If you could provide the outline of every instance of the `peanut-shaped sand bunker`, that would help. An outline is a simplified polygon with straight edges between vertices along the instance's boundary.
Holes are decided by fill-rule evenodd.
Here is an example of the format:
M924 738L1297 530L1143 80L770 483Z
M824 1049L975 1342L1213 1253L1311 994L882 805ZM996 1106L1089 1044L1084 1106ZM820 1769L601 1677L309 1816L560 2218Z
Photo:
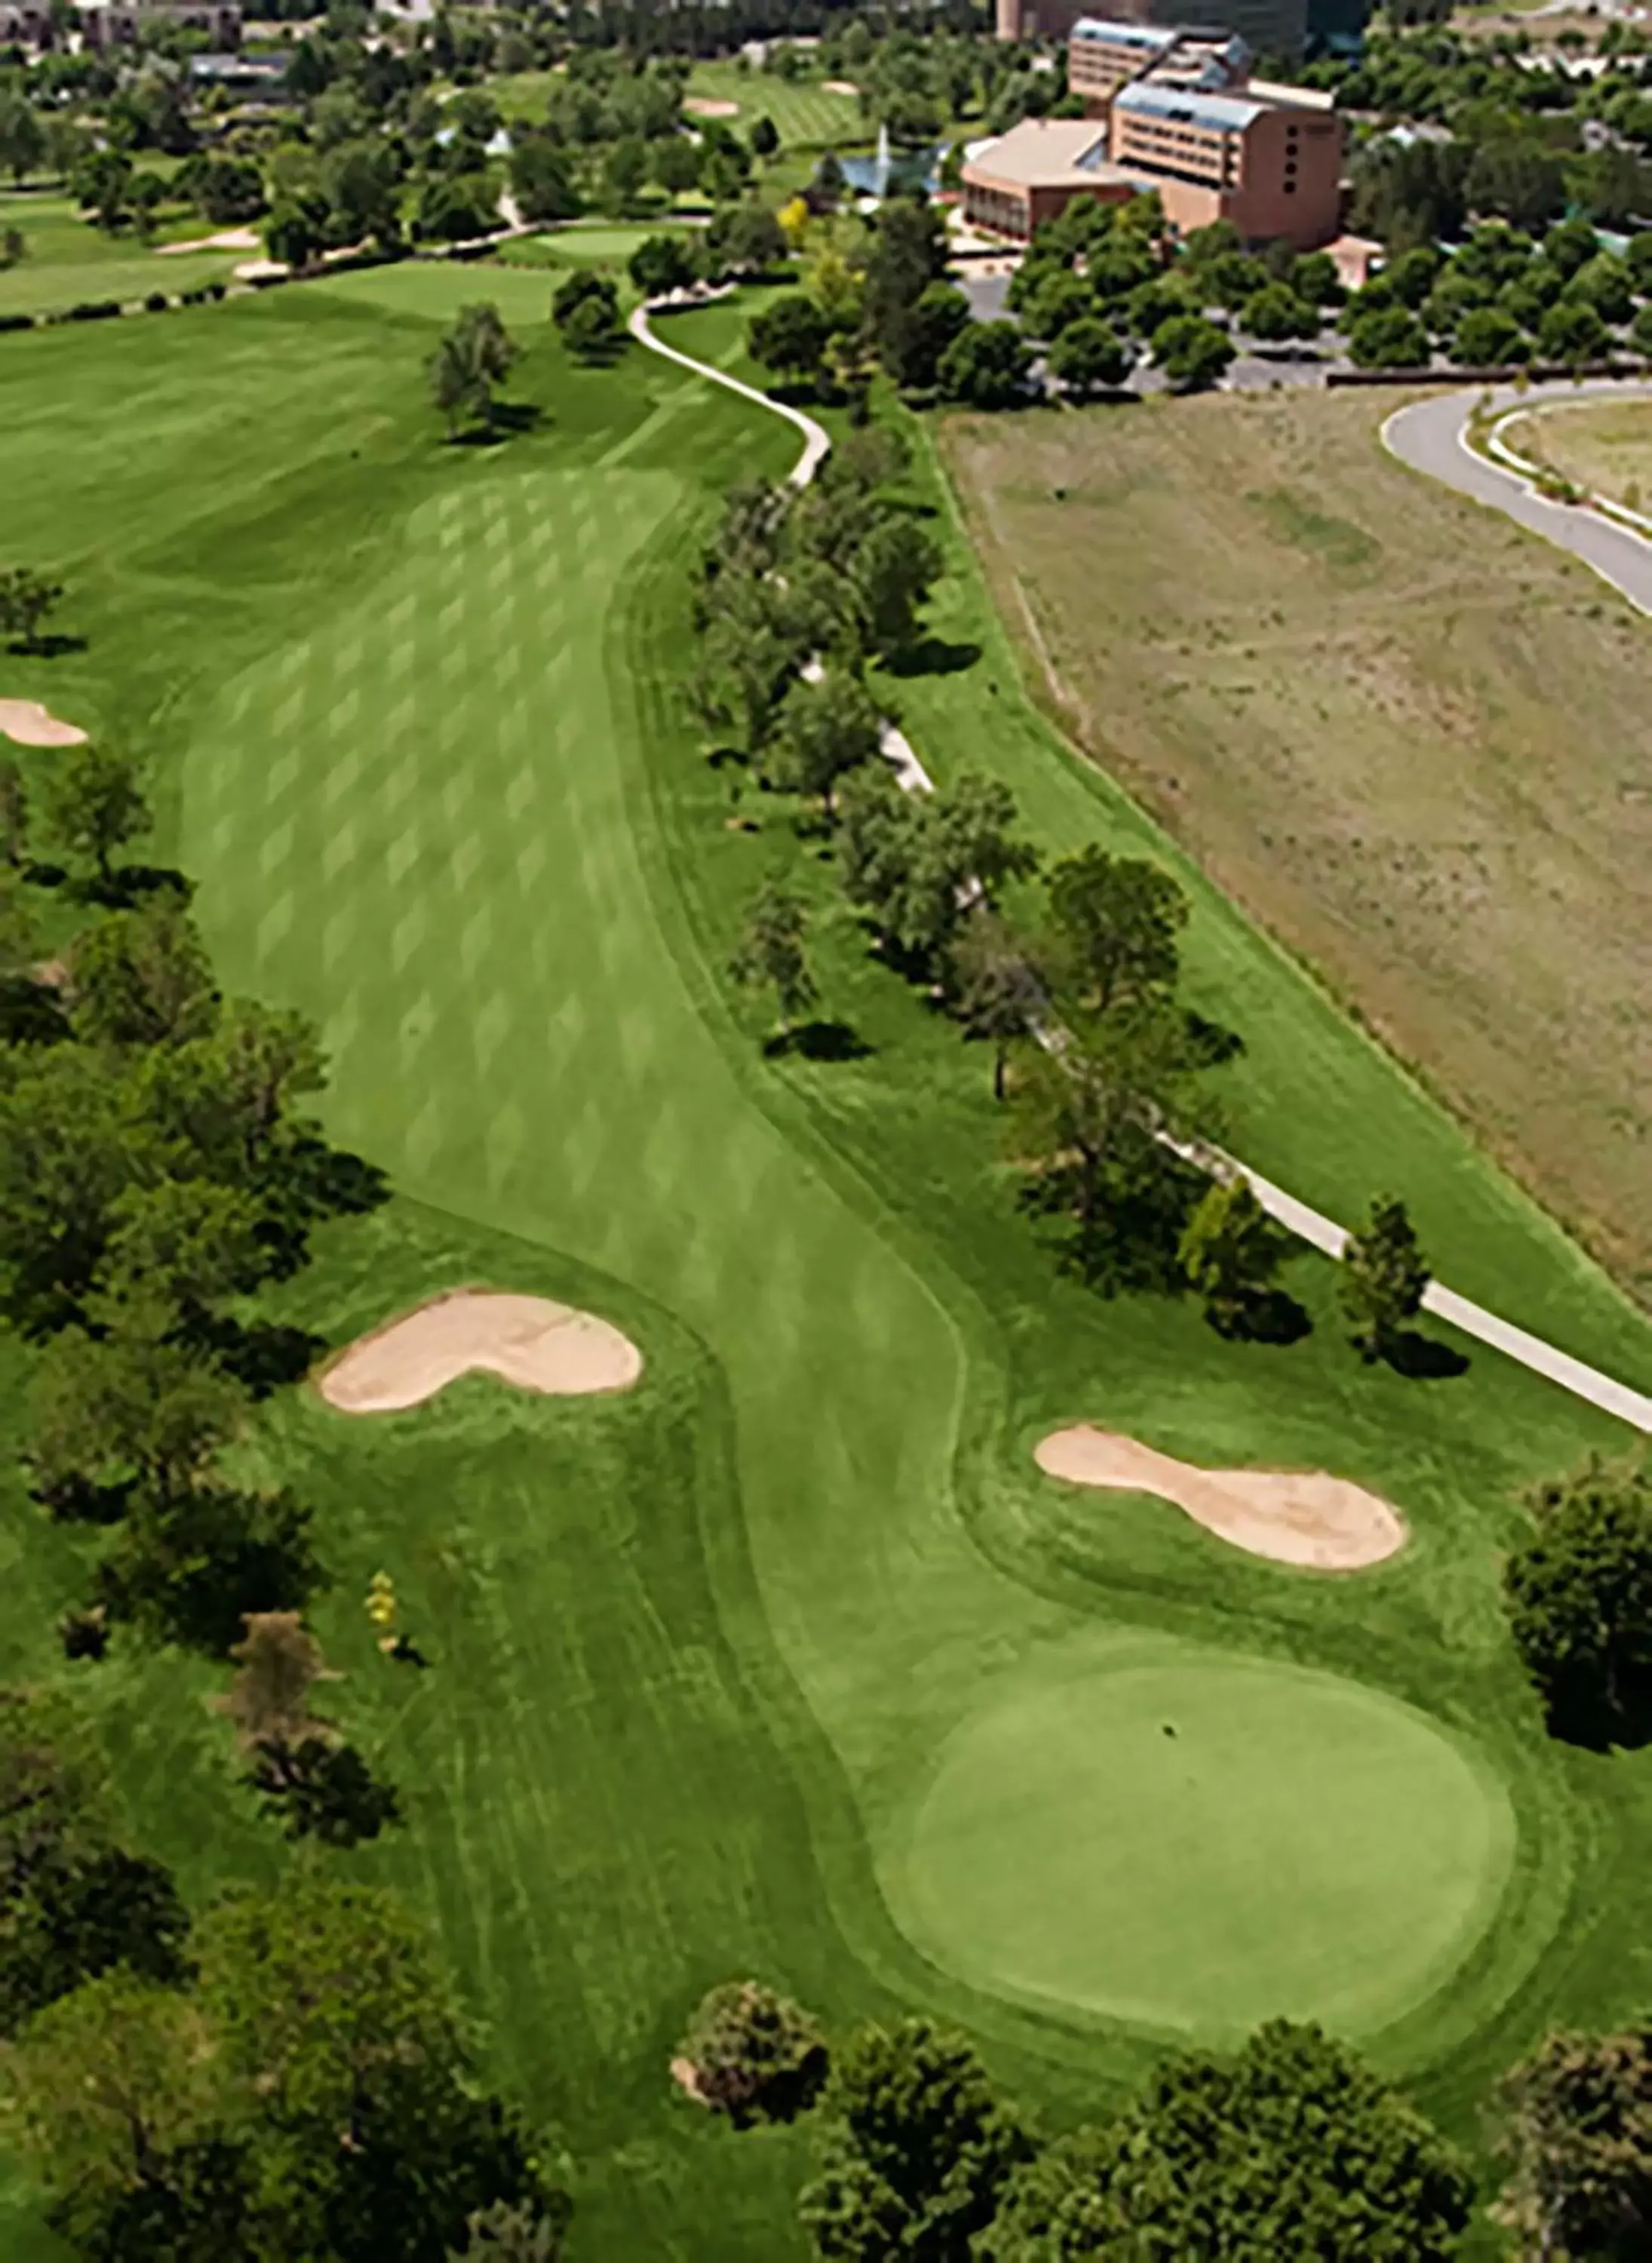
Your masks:
M1316 1571L1338 1572L1366 1567L1395 1553L1406 1541L1406 1528L1396 1509L1379 1496L1350 1481L1320 1472L1205 1470L1158 1451L1127 1436L1082 1425L1047 1435L1035 1450L1038 1464L1052 1476L1088 1486L1151 1493L1169 1500L1226 1542L1275 1560Z
M322 1396L340 1411L361 1414L402 1410L424 1402L460 1375L475 1370L489 1372L518 1387L546 1394L566 1395L620 1391L634 1385L642 1372L641 1354L625 1334L597 1316L540 1298L469 1290L447 1294L356 1341L317 1378Z
M18 699L0 699L0 734L24 746L45 748L75 745L85 742L86 732L55 717L40 702Z

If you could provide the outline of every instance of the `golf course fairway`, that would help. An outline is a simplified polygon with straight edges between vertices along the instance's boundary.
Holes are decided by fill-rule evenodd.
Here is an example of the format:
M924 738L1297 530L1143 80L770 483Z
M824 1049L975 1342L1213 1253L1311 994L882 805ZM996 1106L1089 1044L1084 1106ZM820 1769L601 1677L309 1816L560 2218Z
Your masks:
M1083 1636L1033 1674L1017 1674L964 1719L942 1746L888 1882L912 1935L957 1973L982 1985L1158 2027L1236 2034L1272 2014L1322 2020L1353 2034L1396 2018L1453 1968L1490 1917L1514 1852L1515 1820L1497 1779L1417 1711L1350 1680L1187 1643L1113 1644Z

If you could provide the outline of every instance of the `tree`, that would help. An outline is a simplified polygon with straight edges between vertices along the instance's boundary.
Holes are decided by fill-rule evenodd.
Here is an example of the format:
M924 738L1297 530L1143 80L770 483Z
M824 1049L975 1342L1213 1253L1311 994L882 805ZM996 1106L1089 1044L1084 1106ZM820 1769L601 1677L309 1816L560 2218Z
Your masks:
M41 648L40 625L64 594L63 584L24 564L0 568L0 635L11 640L14 649L29 653Z
M1244 328L1255 339L1265 343L1283 343L1289 340L1313 340L1320 332L1319 308L1282 282L1266 286L1245 300L1241 318Z
M152 818L131 763L87 745L70 748L48 777L45 798L47 821L53 833L70 854L91 858L98 881L105 890L113 884L110 860L114 850L151 828Z
M467 2239L464 2248L449 2250L448 2263L560 2263L569 2209L566 2205L552 2209L500 2202L485 2209L473 2210L467 2219Z
M1584 300L1564 296L1546 310L1540 322L1537 337L1541 358L1578 366L1605 356L1611 343L1606 326L1595 308Z
M47 151L46 132L39 117L20 92L0 87L0 168L11 172L18 186L41 163Z
M817 2022L793 2002L757 1981L729 1982L713 1989L700 2002L678 2049L684 2082L699 2101L743 2129L759 2122L788 2123L812 2106L829 2072L829 2052Z
M28 795L20 766L13 757L0 756L0 857L15 871L24 863L28 845L29 815Z
M733 979L743 985L767 987L774 990L782 1035L788 1035L795 1016L815 999L817 993L804 947L808 916L803 901L776 877L766 881L748 907L743 938L728 965Z
M754 358L778 372L808 380L818 379L825 350L832 334L830 323L815 301L802 291L782 293L750 319L747 329L748 347Z
M537 224L574 218L582 206L566 155L549 134L514 127L508 170L511 193L524 220Z
M428 365L432 398L446 417L451 437L467 417L491 428L495 414L495 387L503 380L516 357L517 348L505 329L496 307L489 301L462 307Z
M1086 1013L1098 1016L1172 993L1179 977L1180 937L1191 911L1185 893L1170 874L1149 860L1115 855L1093 843L1057 863L1050 874L1049 900L1054 960L1059 979Z
M947 263L947 248L944 223L935 208L903 196L886 199L879 206L866 264L864 313L867 331L886 368L896 378L905 365L916 307L929 285L944 279Z
M316 1727L308 1710L308 1694L316 1682L340 1678L327 1666L322 1649L295 1611L275 1611L246 1614L243 1638L228 1652L238 1668L227 1695L214 1702L215 1708L230 1718L245 1745L254 1746L271 1740L297 1741Z
M825 669L816 680L800 679L788 691L781 705L774 768L776 782L799 792L819 796L829 824L836 818L835 794L837 781L850 770L877 757L880 745L880 718L861 682L840 667Z
M1163 2062L1140 2097L1112 2126L1061 2140L1040 2165L1018 2175L983 2252L991 2263L1061 2263L1093 2254L1221 2255L1227 2263L1278 2263L1281 2257L1356 2257L1363 2263L1447 2263L1471 2217L1474 2187L1464 2160L1411 2104L1319 2028L1279 2020L1258 2028L1233 2062L1200 2055Z
M243 1189L202 1180L166 1178L157 1183L131 1185L110 1205L108 1237L98 1274L92 1316L118 1336L124 1333L158 1338L178 1330L197 1341L208 1335L213 1307L225 1298L255 1289L271 1270L261 1206Z
M1066 393L1078 399L1086 399L1098 390L1121 387L1130 372L1133 359L1127 348L1108 323L1095 316L1085 316L1065 328L1050 349L1047 366Z
M1177 391L1192 391L1207 388L1223 374L1234 358L1235 349L1228 334L1201 315L1190 314L1173 315L1153 330L1151 343L1154 361Z
M1520 2254L1564 2263L1633 2263L1652 2242L1652 2027L1642 2021L1620 2033L1598 2035L1551 2030L1532 2053L1508 2073L1498 2089L1499 2150L1511 2166L1491 2214L1518 2239Z
M1417 316L1401 306L1394 305L1359 314L1346 326L1350 358L1359 367L1427 368L1431 356L1428 334Z
M132 1477L160 1500L177 1500L201 1485L214 1453L242 1427L248 1401L241 1387L180 1343L113 1335L94 1338L71 1327L54 1338L30 1382L31 1454L37 1482L48 1499L75 1482L98 1488Z
M140 909L119 912L96 922L76 936L68 958L70 1023L82 1042L118 1045L174 1044L206 1035L215 1023L219 1001L206 951L182 898L175 890L161 890L150 897Z
M611 278L589 269L574 271L557 287L553 298L553 318L566 347L579 359L591 361L609 358L623 343L625 335L620 315L617 288Z
M1534 1527L1507 1558L1503 1575L1504 1605L1515 1648L1557 1732L1594 1742L1637 1732L1652 1686L1652 1482L1642 1469L1592 1461L1576 1475L1542 1486L1533 1497Z
M112 1622L130 1622L156 1643L175 1643L217 1658L228 1656L250 1613L304 1609L324 1581L311 1536L311 1513L286 1493L250 1493L214 1481L171 1498L146 1491L137 1495L97 1577L97 1597Z
M1206 1319L1224 1336L1244 1334L1271 1289L1290 1247L1288 1238L1273 1224L1247 1181L1236 1177L1227 1183L1213 1182L1189 1220L1178 1247L1178 1262L1191 1288L1201 1299Z
M822 2130L815 2179L800 2195L800 2214L818 2255L842 2263L877 2263L896 2254L915 2263L962 2263L973 2239L991 2223L1008 2177L1031 2152L1030 2142L1012 2108L996 2092L968 2040L923 2020L908 2019L891 2030L872 2024L857 2030L837 2053L821 2108Z
M681 236L658 233L645 238L630 255L627 269L633 285L648 299L661 298L688 288L696 279L696 271L691 253Z
M1025 325L1031 335L1047 342L1054 342L1072 324L1094 315L1098 300L1087 282L1062 265L1044 275L1026 300L1023 309Z
M1634 308L1634 295L1630 273L1623 261L1602 251L1589 259L1572 275L1566 286L1566 295L1591 307L1606 325L1618 325L1628 321Z
M1452 359L1470 367L1503 367L1528 360L1531 350L1518 323L1499 307L1470 308L1460 322L1451 342Z
M1025 399L1032 361L1031 351L1016 323L1000 321L974 323L957 336L941 356L937 367L937 380L944 397L984 412L1012 408Z
M1390 1197L1373 1199L1366 1225L1349 1237L1338 1281L1338 1293L1344 1312L1354 1326L1353 1340L1367 1362L1393 1357L1406 1323L1418 1313L1430 1276L1404 1204Z
M761 276L786 256L786 237L776 216L765 207L747 200L725 207L715 214L706 234L706 251L717 271L748 277Z
M269 257L301 272L310 265L325 247L330 212L325 198L316 192L282 199L275 204L264 227L264 248Z
M0 1305L14 1325L32 1334L45 1334L82 1317L109 1238L112 1206L129 1185L163 1169L163 1153L154 1129L123 1105L123 1089L101 1058L82 1047L64 1044L17 1057L0 1085Z
M925 602L945 564L938 544L919 522L903 513L883 515L859 545L849 573L859 599L867 641L872 650L886 661L897 659L910 647L917 634L918 608Z
M1160 1000L1147 999L1069 1029L1058 1052L1036 1051L1030 1056L1015 1096L1011 1146L1029 1173L1029 1204L1071 1223L1065 1260L1090 1284L1108 1295L1126 1288L1169 1289L1179 1283L1177 1254L1184 1229L1205 1182L1163 1145L1163 1134L1185 1140L1202 1132L1199 1057L1183 1018Z
M417 232L424 239L453 243L475 242L488 235L500 226L493 182L483 173L438 174L428 177L421 192L417 215Z
M992 912L983 907L972 914L962 924L952 947L951 963L958 1018L972 1034L990 1040L994 1047L993 1096L1001 1103L1004 1096L1008 1049L1011 1042L1029 1033L1040 1008L1040 994L1027 942Z

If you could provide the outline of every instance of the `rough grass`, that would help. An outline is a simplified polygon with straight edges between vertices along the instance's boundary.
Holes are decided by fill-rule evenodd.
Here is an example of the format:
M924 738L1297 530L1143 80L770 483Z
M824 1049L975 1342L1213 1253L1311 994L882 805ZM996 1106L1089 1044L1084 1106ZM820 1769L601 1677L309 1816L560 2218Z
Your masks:
M538 327L509 388L540 421L498 449L442 446L422 377L446 305L400 303L328 284L159 322L20 338L0 358L0 480L18 551L65 565L85 652L5 665L4 687L83 718L146 760L227 983L315 1013L335 1055L328 1124L392 1172L399 1200L369 1221L339 1224L275 1308L338 1344L454 1280L555 1296L612 1316L648 1356L639 1391L589 1406L535 1400L472 1377L409 1415L351 1422L299 1392L271 1406L257 1450L316 1504L336 1580L316 1625L348 1677L335 1695L409 1801L411 1828L351 1861L431 1913L505 2076L563 2129L580 2170L573 2259L765 2263L801 2252L790 2215L801 2140L728 2137L672 2093L664 2065L685 2012L714 1979L758 1971L842 2021L920 2006L968 2025L1005 2079L1054 2121L1098 2110L1157 2053L1163 2030L1018 2002L914 1947L878 1890L939 1752L995 1674L1039 1672L1076 1638L1143 1633L1316 1668L1405 1702L1483 1753L1514 1807L1520 1838L1496 1924L1371 2042L1471 2142L1487 2081L1550 2014L1609 2019L1637 2007L1652 1760L1553 1750L1512 1667L1496 1600L1497 1552L1519 1529L1518 1485L1622 1434L1489 1353L1438 1387L1364 1370L1344 1344L1320 1261L1293 1268L1317 1331L1290 1353L1224 1342L1175 1302L1101 1303L1065 1276L1012 1202L985 1059L875 961L793 806L711 765L680 697L693 649L685 569L729 480L790 465L792 432L640 351L584 372ZM1192 871L1195 995L1246 1031L1235 1136L1280 1177L1344 1211L1396 1172L1461 1285L1627 1370L1646 1342L1605 1283L1323 999ZM1319 1582L1242 1556L1151 1501L1076 1500L1032 1468L1035 1438L1077 1417L1105 1420L1197 1460L1335 1467L1396 1501L1416 1536L1402 1556L1356 1580ZM991 766L1011 780L1046 851L1091 835L1176 853L1031 710L921 436L913 493L952 563L920 671L882 684L938 771ZM106 1715L141 1839L181 1867L189 1892L272 1869L283 1853L233 1786L201 1667L133 1653L79 1676ZM749 893L777 865L810 889L823 1005L870 1049L844 1062L764 1057L764 1009L728 996L721 972ZM51 1670L50 1620L83 1583L81 1536L45 1524L21 1496L8 1453L0 1674ZM433 1666L409 1687L374 1653L361 1598L382 1565ZM744 308L685 317L672 337L736 362ZM0 1339L0 1422L15 1442L26 1352ZM1354 1926L1336 1980L1357 1988L1385 1952ZM45 2256L20 2193L0 2233L7 2254Z
M946 424L946 450L1009 616L1083 741L1261 922L1321 970L1555 1213L1575 1224L1643 1298L1652 1294L1652 1035L1643 1009L1652 981L1643 877L1652 835L1652 722L1644 697L1648 627L1575 560L1387 459L1375 439L1381 408L1360 396L1290 393Z
M1652 401L1557 403L1529 411L1503 427L1503 437L1518 451L1534 461L1547 463L1576 485L1644 512L1652 508Z

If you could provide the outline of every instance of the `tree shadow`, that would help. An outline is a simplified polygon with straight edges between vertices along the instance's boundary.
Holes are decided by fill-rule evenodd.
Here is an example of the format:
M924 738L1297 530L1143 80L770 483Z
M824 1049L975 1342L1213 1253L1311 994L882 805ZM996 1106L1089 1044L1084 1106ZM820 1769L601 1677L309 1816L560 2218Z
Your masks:
M1199 1067L1217 1068L1243 1055L1246 1046L1241 1035L1188 1008L1183 1016L1185 1032Z
M1306 1307L1283 1290L1272 1288L1253 1292L1234 1313L1206 1312L1206 1319L1215 1332L1229 1341L1288 1348L1312 1333L1313 1320Z
M511 437L537 428L544 415L540 404L529 402L496 401L486 421L449 436L448 445L463 448L483 448L500 445Z
M1652 1743L1652 1681L1645 1687L1633 1689L1612 1704L1603 1695L1584 1693L1569 1694L1550 1699L1546 1710L1547 1732L1556 1740L1605 1756L1614 1750L1636 1753Z
M1398 1331L1383 1352L1384 1362L1398 1375L1411 1380L1445 1380L1460 1377L1470 1369L1470 1358L1454 1347L1411 1329Z
M53 863L32 860L25 864L21 870L21 877L29 885L49 890L60 889L69 880L70 875L65 867Z
M953 641L929 633L895 656L888 664L890 673L898 677L953 675L967 671L982 658L982 647L969 640Z
M294 1142L288 1159L304 1194L318 1213L337 1216L366 1215L389 1201L391 1190L388 1175L381 1168L345 1149L332 1146L319 1138L303 1138Z
M186 906L196 893L196 883L178 868L134 863L113 869L106 880L96 874L70 882L69 893L74 900L110 910L134 909L143 897L163 892L175 893Z
M765 1058L775 1059L794 1056L816 1062L842 1062L866 1059L877 1050L861 1037L851 1026L839 1020L819 1019L769 1038L763 1049Z
M48 983L33 980L24 975L0 979L0 1041L22 1045L50 1045L64 1041L70 1034L70 1026L54 988Z
M128 1515L136 1490L136 1480L131 1478L115 1484L99 1485L76 1471L49 1486L35 1485L31 1487L31 1496L46 1507L54 1522L109 1526L120 1522Z
M242 1384L256 1401L266 1399L279 1389L301 1381L329 1346L327 1339L302 1327L261 1319L245 1323L226 1316L209 1316L191 1334L213 1355L218 1365Z
M87 649L87 640L83 636L69 633L51 633L32 639L17 639L11 641L5 649L15 654L40 659L51 659L83 652Z

